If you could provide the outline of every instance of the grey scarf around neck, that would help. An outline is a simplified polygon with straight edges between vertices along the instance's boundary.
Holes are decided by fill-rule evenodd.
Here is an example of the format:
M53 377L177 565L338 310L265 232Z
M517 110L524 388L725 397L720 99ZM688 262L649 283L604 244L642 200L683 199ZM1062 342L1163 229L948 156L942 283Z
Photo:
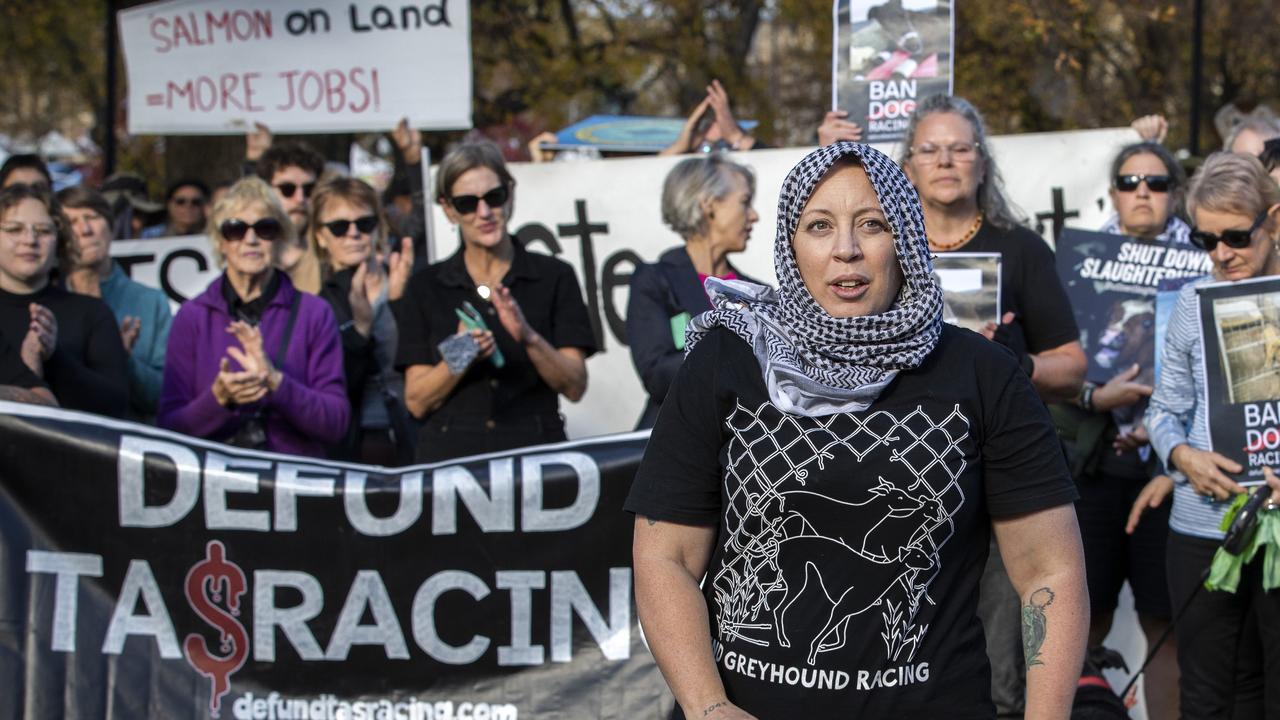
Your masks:
M841 142L811 152L789 172L780 193L774 255L779 290L742 281L707 278L706 286L714 308L693 319L686 329L686 353L714 327L724 326L749 344L762 370L771 402L786 413L815 417L867 409L902 370L918 367L935 347L942 328L942 295L932 276L932 267L918 194L898 165L882 153L864 144ZM847 157L856 158L870 180L890 226L904 282L895 302L884 314L837 319L828 314L807 291L796 262L792 242L801 215L817 184L837 161Z

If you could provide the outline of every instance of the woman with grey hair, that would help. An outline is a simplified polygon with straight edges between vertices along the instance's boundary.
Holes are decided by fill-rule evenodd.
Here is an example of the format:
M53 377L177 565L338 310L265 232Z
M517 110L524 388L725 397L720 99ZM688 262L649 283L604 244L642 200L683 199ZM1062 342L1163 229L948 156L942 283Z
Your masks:
M1067 719L1083 659L1087 599L1071 481L1049 419L1030 382L1010 355L971 331L945 325L916 193L894 161L866 145L842 142L811 152L789 174L782 186L773 256L779 289L741 282L707 280L714 308L690 322L689 355L674 379L624 507L635 514L633 548L636 604L647 642L680 707L676 717L735 720L754 718L993 718L981 627L976 620L979 576L993 535L1021 596L1028 670L1027 717Z
M490 142L470 142L460 145L445 156L437 172L435 196L450 222L458 227L461 243L456 253L412 276L396 311L399 334L395 368L404 372L406 405L411 414L424 420L415 452L417 462L428 462L565 440L564 422L559 412L559 396L578 402L588 388L586 361L597 345L579 284L572 268L560 259L529 251L507 231L514 203L515 180L507 169L500 150Z
M1078 395L1087 365L1071 305L1056 272L1053 251L1037 234L1023 226L1004 195L999 170L989 148L982 116L967 99L937 94L920 102L909 123L899 164L919 192L930 250L937 252L963 251L1001 254L999 324L990 323L982 334L1011 350L1043 400L1068 400ZM983 599L980 609L992 662L993 696L1001 715L1021 715L1025 667L1022 656L1017 598L994 551L983 579Z
M714 154L686 159L674 167L665 179L662 196L663 222L684 239L685 245L666 250L656 263L638 266L631 278L627 316L627 334L633 362L649 396L637 429L652 427L659 408L684 357L684 327L690 318L712 308L703 284L709 277L754 282L731 265L727 256L744 250L758 216L752 205L756 180L748 168Z

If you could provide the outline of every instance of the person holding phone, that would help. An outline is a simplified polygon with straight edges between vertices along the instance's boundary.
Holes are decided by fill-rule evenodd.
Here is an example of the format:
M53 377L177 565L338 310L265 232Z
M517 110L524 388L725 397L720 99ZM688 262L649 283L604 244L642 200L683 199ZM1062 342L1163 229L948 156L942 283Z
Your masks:
M577 402L587 390L586 360L598 347L578 281L568 263L527 250L506 229L514 204L515 183L496 145L485 142L462 143L441 161L434 193L449 220L460 229L461 245L456 254L413 275L396 310L399 332L396 366L405 373L405 401L411 414L424 420L414 455L419 463L565 440L564 424L558 410L559 395ZM499 350L505 362L495 363L495 350Z

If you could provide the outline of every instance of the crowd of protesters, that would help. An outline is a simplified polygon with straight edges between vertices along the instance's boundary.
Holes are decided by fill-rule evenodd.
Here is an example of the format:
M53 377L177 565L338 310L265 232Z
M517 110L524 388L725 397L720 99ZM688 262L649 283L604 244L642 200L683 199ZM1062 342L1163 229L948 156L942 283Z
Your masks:
M576 403L588 390L587 360L597 349L581 288L569 264L525 249L507 228L517 188L498 148L464 141L442 159L431 194L463 241L455 255L415 271L427 200L419 172L406 172L388 200L367 184L327 168L323 157L300 143L277 144L261 126L249 135L243 178L217 187L192 177L170 182L161 204L148 201L140 178L115 177L97 189L77 185L52 194L50 174L37 156L11 156L0 177L0 397L131 419L241 447L386 465L435 461L565 439L559 396ZM799 241L812 231L796 222L832 178L895 214L901 203L917 202L923 245L890 247L886 272L899 283L873 314L905 311L929 280L915 254L999 252L1003 317L977 337L913 329L916 354L893 371L924 366L930 374L891 386L886 398L922 393L965 363L1016 370L1023 415L994 419L986 432L1031 434L1021 416L1043 414L1066 458L1035 469L1051 505L1074 501L1087 586L1088 646L1102 645L1127 580L1147 643L1158 643L1224 537L1219 525L1242 469L1208 449L1194 285L1280 274L1280 126L1265 117L1240 123L1191 179L1164 145L1165 119L1151 115L1133 123L1143 140L1120 149L1109 171L1113 214L1101 232L1199 247L1213 258L1214 276L1184 287L1169 328L1162 375L1153 379L1127 367L1101 386L1084 381L1086 362L1071 304L1055 271L1053 252L1006 199L980 111L961 97L934 96L919 103L892 168L858 144L862 130L841 112L828 113L818 131L815 175L800 173L780 204L779 296L733 295L758 284L731 264L753 231L756 182L750 168L717 152L766 147L736 123L724 88L714 81L666 154L691 154L672 168L661 192L662 219L683 242L633 274L626 321L633 360L649 399L640 422L665 443L661 458L647 459L629 507L644 516L697 526L717 524L722 412L696 398L712 384L756 395L760 380L717 373L735 362L771 368L767 394L799 415L822 415L814 407L867 408L894 375L865 396L867 366L833 364L815 396L784 387L804 374L805 344L768 325L794 323L817 334L843 333L872 349L884 338L856 323L804 324L796 313L833 311L863 280L848 280L830 299L813 289ZM1255 567L1237 594L1213 593L1179 621L1146 670L1145 699L1150 717L1280 717L1280 591L1265 591ZM991 672L991 699L1001 716L1019 717L1051 690L1029 691L1024 653L1027 586L1059 557L1031 557L996 546L1055 531L1064 520L1039 501L996 501L989 495L997 532L975 534L985 552L967 548ZM164 293L131 280L109 254L113 239L164 237L205 232L222 274L173 316ZM703 687L672 680L672 673L705 674L699 649L659 643L654 650L686 714L739 718L711 670ZM690 552L709 554L712 534L649 537L637 523L637 583L641 559L667 569ZM665 607L672 587L682 598L701 597L691 570L683 567L639 590L642 619L677 632L688 628L646 615L644 602ZM718 293L769 320L751 329L712 312ZM392 134L407 163L417 163L422 138L403 123ZM1006 468L1032 468L1031 444L1001 447ZM1008 378L982 375L964 401L980 404ZM672 478L693 471L711 479L696 498ZM685 361L687 327L705 346L693 368ZM924 363L934 346L946 349L949 368ZM756 344L755 351L737 347L717 324ZM1009 523L1022 512L1039 519L1015 530ZM988 471L991 488L1017 478ZM838 382L845 371L861 379L847 387ZM708 621L690 606L694 625Z

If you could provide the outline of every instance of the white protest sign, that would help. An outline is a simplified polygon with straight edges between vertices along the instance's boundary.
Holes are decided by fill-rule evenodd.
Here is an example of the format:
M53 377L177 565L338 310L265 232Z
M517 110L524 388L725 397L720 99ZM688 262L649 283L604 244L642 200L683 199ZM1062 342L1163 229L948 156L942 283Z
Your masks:
M637 262L653 262L665 250L683 241L661 223L660 191L668 170L682 158L653 157L596 161L510 165L517 182L515 212L510 227L532 251L553 253L576 270L602 350L588 361L589 387L581 403L561 402L569 435L574 438L630 430L640 416L646 397L624 341L630 275ZM1119 148L1137 138L1130 129L995 137L990 140L990 150L1001 166L1009 196L1051 242L1055 226L1100 227L1111 211L1107 197L1109 164ZM136 281L164 289L175 300L199 294L218 273L205 236L115 242L111 251ZM754 205L760 217L746 251L730 258L740 270L763 281L773 282L772 255L778 193L786 173L809 151L806 147L739 153L733 158L750 166L758 178ZM437 206L433 208L437 260L456 252L459 238Z
M472 79L469 0L453 0L381 4L330 0L170 0L119 11L118 24L128 75L128 130L135 134L241 134L261 122L276 132L333 132L389 129L406 116L413 127L439 130L471 127Z
M221 272L213 254L209 238L204 235L139 240L116 241L111 244L111 255L134 281L163 290L169 298L174 313L182 302L201 293Z

